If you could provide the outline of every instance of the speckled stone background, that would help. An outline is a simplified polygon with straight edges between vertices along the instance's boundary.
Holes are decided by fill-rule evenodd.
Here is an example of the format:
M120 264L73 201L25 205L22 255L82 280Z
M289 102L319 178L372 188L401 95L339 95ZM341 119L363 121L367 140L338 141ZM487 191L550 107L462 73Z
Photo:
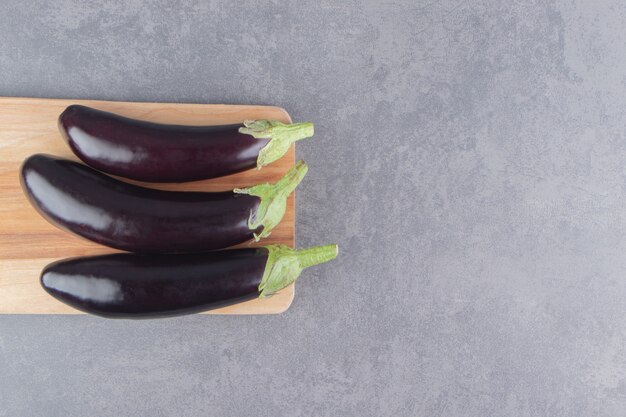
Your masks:
M331 242L341 244L340 259L304 273L292 308L282 316L234 317L197 316L156 321L110 321L84 316L4 316L0 318L0 416L548 416L624 416L626 412L626 6L623 1L346 1L297 2L227 1L39 1L3 0L0 16L0 95L107 99L118 100L272 104L285 107L295 119L316 121L316 137L297 148L311 168L297 199L297 239L300 247Z

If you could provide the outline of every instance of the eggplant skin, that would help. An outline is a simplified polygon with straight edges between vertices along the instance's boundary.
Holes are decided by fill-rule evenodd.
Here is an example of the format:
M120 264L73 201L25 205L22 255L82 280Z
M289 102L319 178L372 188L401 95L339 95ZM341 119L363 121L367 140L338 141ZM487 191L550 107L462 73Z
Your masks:
M201 312L249 300L259 296L258 288L264 273L268 258L268 250L264 248L247 248L199 254L159 255L117 254L75 258L54 262L43 269L40 280L42 287L53 297L81 311L108 318L152 318L176 316Z
M142 253L179 253L202 252L229 247L253 239L254 235L264 229L250 230L248 220L251 212L256 212L260 202L259 197L228 192L211 193L207 192L179 192L150 189L126 183L107 176L80 163L37 153L26 159L22 166L20 178L24 192L38 212L54 225L100 244L118 249Z
M59 129L73 152L88 165L101 171L131 179L150 182L181 182L220 177L256 167L259 152L268 143L270 139L256 139L249 135L239 132L240 124L213 126L190 126L161 124L137 120L80 105L70 105L60 116L58 122Z

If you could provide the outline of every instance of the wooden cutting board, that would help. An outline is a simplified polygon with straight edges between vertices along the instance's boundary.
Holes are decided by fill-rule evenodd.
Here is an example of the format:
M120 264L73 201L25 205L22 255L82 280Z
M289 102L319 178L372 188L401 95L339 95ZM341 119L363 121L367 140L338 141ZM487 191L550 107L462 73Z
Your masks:
M25 158L34 153L47 153L77 160L61 137L57 127L57 117L70 104L82 104L134 118L157 122L196 125L205 125L238 123L246 119L272 119L291 123L290 116L283 108L269 106L157 103L113 102L105 101L0 97L0 314L70 314L81 313L47 295L39 283L39 273L46 264L61 258L117 252L60 230L43 219L28 202L21 189L18 176L20 165ZM218 191L276 181L295 164L295 151L293 147L283 158L260 170L252 170L218 179L180 184L145 184L150 187L175 190ZM273 314L285 311L294 299L293 285L270 298L254 300L212 311L208 314ZM280 225L260 244L281 243L294 246L294 196L288 200L286 213Z

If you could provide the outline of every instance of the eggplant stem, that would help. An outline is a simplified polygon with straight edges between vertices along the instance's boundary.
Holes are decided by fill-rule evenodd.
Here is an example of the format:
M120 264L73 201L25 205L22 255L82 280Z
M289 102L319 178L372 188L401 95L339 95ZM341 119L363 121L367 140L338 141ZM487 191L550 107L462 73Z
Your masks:
M240 133L252 135L256 139L269 139L269 142L261 149L257 158L257 167L258 169L279 159L287 152L292 144L299 140L313 136L314 132L314 127L313 123L307 122L291 124L287 124L276 121L268 120L247 120L243 122L244 126L238 129Z
M268 237L272 231L280 222L285 214L287 199L306 175L308 168L305 162L301 160L279 180L273 184L266 183L246 188L237 188L232 191L237 194L245 194L259 197L261 201L256 211L251 211L248 221L248 228L255 232L254 237L255 241ZM263 228L258 234L257 231L261 227Z
M266 246L269 252L267 264L260 284L258 288L260 298L264 298L270 296L283 289L297 280L303 269L319 264L324 263L336 258L338 254L338 245L332 244L329 245L319 246L301 250L296 250L284 245L270 245Z

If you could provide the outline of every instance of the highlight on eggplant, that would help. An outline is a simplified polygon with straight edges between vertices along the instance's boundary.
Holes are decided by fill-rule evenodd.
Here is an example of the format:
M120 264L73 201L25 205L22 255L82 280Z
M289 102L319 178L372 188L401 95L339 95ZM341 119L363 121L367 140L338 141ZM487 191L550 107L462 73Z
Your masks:
M31 203L41 215L54 225L95 242L117 249L142 253L179 253L202 252L229 247L253 239L257 240L268 237L284 216L287 199L304 177L308 169L304 161L300 161L281 179L273 184L262 184L246 188L223 192L189 192L156 190L122 182L77 162L41 154L37 154L26 159L22 166L20 179L24 191Z
M286 124L272 120L247 120L240 124L212 126L191 126L162 124L133 119L80 105L70 105L60 116L58 122L59 129L74 154L91 167L110 174L131 179L149 182L182 182L220 177L256 167L260 168L281 158L295 141L313 136L314 130L313 123Z
M335 259L338 253L338 245L320 246L302 250L295 250L283 245L270 245L265 247L229 250L202 254L155 255L117 254L67 259L55 262L47 266L42 272L40 280L42 287L51 295L62 302L87 313L109 318L154 318L196 313L238 303L255 298L271 296L297 280L303 269Z

